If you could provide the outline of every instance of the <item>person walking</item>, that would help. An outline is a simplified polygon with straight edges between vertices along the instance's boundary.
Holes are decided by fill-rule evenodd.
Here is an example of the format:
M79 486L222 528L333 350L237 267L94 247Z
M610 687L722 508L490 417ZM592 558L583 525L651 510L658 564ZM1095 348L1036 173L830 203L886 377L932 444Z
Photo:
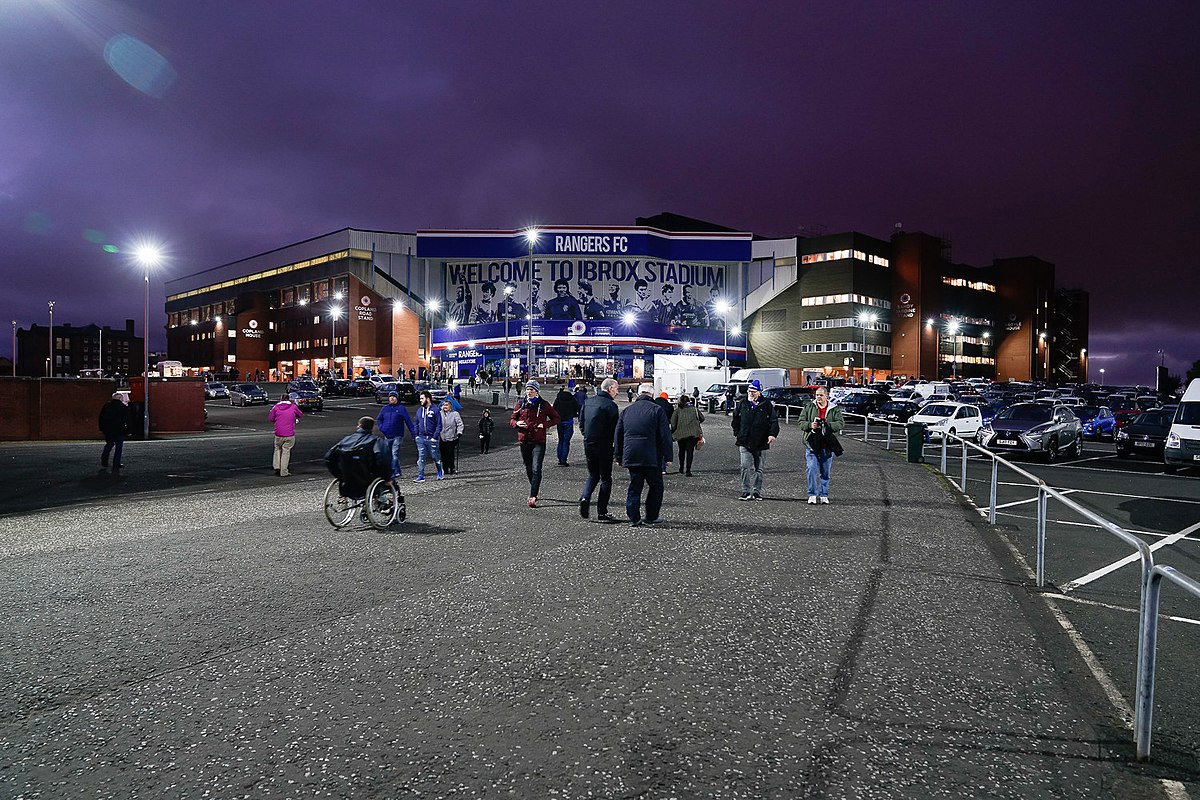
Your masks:
M671 416L670 425L673 438L679 445L678 471L688 477L692 476L691 468L697 443L702 436L703 414L695 407L691 397L682 393Z
M414 438L418 454L416 483L425 482L425 464L431 459L436 465L436 480L443 480L444 474L439 446L442 424L442 414L432 405L432 396L429 390L422 390L419 395L419 404L414 421Z
M575 388L574 397L579 408L577 416L578 424L582 425L582 412L588 398L588 387L581 383Z
M735 404L737 395L736 386L732 384L728 384L726 388L724 402L724 413L727 417L735 407Z
M669 421L675 409L674 405L670 402L668 394L664 391L659 394L653 401L663 410L666 417ZM669 440L667 455L662 466L662 473L666 474L668 464L673 461L674 448L672 443Z
M494 421L491 416L489 410L485 408L482 413L478 426L480 443L480 454L484 455L489 453L492 433L494 429Z
M103 467L108 469L110 452L113 457L112 464L114 471L123 468L123 444L130 427L130 416L127 405L127 395L115 391L109 400L101 408L98 419L99 430L105 436L105 443L100 460Z
M597 511L597 520L604 522L616 522L608 512L608 505L611 493L615 434L620 412L614 400L620 390L617 381L607 377L601 384L599 393L586 399L581 416L581 432L588 474L583 487L579 507L581 518L588 519L592 494L598 486Z
M614 449L618 462L629 471L630 481L626 499L626 513L632 527L659 523L664 492L663 465L670 466L671 438L668 415L654 402L652 383L641 383L638 388L638 398L620 414L614 436ZM642 488L648 484L644 518L639 512Z
M390 475L393 479L401 477L400 453L405 427L414 439L416 435L412 420L406 409L399 401L397 392L393 391L389 393L387 404L381 409L376 419L376 426L381 436L385 439L388 452L390 453Z
M285 393L281 396L281 401L273 406L268 415L268 420L274 424L274 440L273 467L276 475L283 477L289 477L290 454L295 442L295 431L296 423L303 415L299 407L290 400L289 394Z
M560 389L554 401L553 406L560 419L557 425L558 442L556 454L560 466L568 466L568 458L571 440L574 430L575 419L580 410L580 405L572 393L565 387Z
M754 379L747 387L747 397L737 407L732 418L732 425L740 455L741 494L739 500L763 500L762 487L767 451L779 434L778 412L769 399L763 398L761 383Z
M805 433L806 464L809 504L829 504L829 482L834 452L827 446L828 436L840 433L844 427L844 416L840 407L830 406L827 387L817 387L814 396L814 401L803 408L799 417L799 424Z
M529 380L525 385L525 397L519 401L513 411L509 422L510 426L517 429L521 453L530 485L528 507L536 509L538 493L542 477L542 470L545 453L547 429L558 424L561 419L551 404L540 397L540 387L536 380Z
M445 473L450 474L457 474L457 450L460 438L465 429L465 425L458 411L454 410L448 397L441 405L441 419L442 425L440 437L440 451Z

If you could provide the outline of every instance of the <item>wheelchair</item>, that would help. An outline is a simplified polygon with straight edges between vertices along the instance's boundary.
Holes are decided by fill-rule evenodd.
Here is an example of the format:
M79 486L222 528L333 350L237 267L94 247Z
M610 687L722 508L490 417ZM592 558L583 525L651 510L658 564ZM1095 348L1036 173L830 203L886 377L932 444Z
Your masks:
M353 523L356 518L378 530L383 530L396 523L403 523L407 517L405 499L394 482L390 485L382 478L372 476L369 470L364 469L362 463L356 463L356 454L349 452L341 454L340 476L331 481L324 494L324 511L328 520L335 529L341 529Z

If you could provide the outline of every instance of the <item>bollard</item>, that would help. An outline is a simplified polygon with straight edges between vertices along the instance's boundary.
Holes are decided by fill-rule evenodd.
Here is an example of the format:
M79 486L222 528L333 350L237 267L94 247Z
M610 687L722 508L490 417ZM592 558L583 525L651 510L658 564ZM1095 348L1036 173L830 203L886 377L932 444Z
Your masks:
M499 405L500 403L499 396L500 398L500 391L492 391L492 397L491 401L492 405Z
M910 463L923 463L923 451L925 439L925 427L922 423L916 422L911 422L906 424L907 448L907 461Z

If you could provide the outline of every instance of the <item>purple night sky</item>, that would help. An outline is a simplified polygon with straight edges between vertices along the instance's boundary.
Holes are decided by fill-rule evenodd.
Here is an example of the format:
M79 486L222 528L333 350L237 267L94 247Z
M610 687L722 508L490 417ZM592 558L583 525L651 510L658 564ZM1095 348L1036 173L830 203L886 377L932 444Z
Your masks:
M171 256L151 285L152 348L165 347L162 281L345 227L409 231L430 227L512 228L533 224L633 224L635 216L671 211L766 235L854 229L886 240L895 225L951 237L954 260L985 266L995 256L1036 255L1057 264L1058 285L1092 292L1091 375L1106 367L1106 383L1151 382L1161 349L1172 372L1182 373L1200 354L1196 257L1200 254L1200 105L1195 102L1200 15L1194 2L817 3L779 2L314 2L6 0L0 3L0 231L4 245L0 319L45 324L50 299L58 322L142 325L142 277L126 253L105 253L105 243L127 250L139 236L162 240Z

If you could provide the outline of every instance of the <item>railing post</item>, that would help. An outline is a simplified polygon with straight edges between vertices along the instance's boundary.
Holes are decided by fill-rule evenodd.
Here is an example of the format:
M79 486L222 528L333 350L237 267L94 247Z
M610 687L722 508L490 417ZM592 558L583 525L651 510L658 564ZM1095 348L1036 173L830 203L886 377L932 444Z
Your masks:
M947 475L947 436L944 432L941 437L941 443L940 470L943 475Z
M990 485L989 523L994 525L996 522L997 502L998 496L998 469L999 461L994 456L991 460L992 464L991 472Z
M962 453L961 464L961 481L960 490L965 495L969 496L967 489L968 448L965 439L960 439L960 445Z
M1044 588L1045 580L1045 546L1048 499L1044 483L1038 485L1037 512L1036 568L1036 583L1039 588Z
M885 451L890 452L892 438L892 434L893 426L891 422L887 422L887 427L886 440L885 447Z
M1156 665L1156 647L1162 575L1153 568L1144 587L1138 651L1138 668L1135 693L1135 717L1134 734L1137 760L1142 761L1149 759L1151 739Z
M869 441L869 416L864 415L864 442Z

